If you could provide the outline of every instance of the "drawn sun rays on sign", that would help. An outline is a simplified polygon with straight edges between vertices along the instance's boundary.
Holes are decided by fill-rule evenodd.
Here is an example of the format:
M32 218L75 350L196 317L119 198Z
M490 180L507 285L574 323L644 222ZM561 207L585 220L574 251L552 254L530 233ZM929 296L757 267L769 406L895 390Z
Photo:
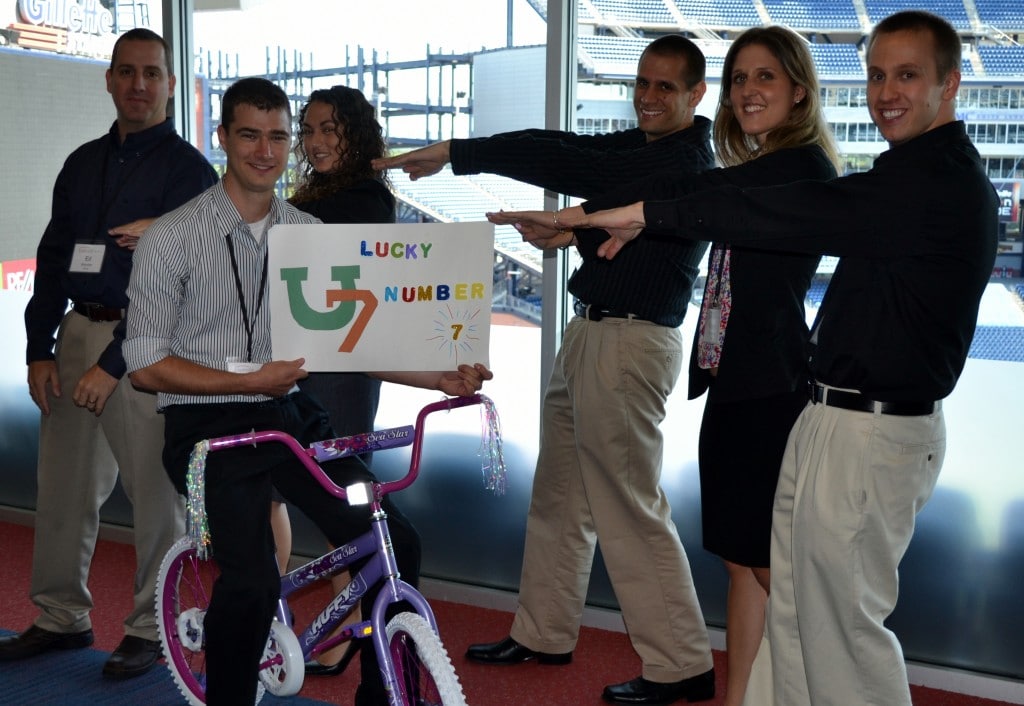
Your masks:
M478 334L479 320L482 310L478 307L472 310L460 308L453 309L450 305L436 311L436 317L433 321L433 335L426 340L436 342L438 352L447 349L448 356L458 365L460 361L460 355L465 355L474 351L475 342L481 340Z

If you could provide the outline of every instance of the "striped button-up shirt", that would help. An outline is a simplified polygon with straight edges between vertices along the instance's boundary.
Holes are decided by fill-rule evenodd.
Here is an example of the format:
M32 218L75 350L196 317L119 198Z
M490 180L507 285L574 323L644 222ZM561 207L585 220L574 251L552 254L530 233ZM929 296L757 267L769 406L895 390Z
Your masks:
M243 308L252 324L251 363L265 363L272 360L268 283L259 297L267 246L267 238L256 239L228 196L220 182L187 203L157 220L138 243L128 290L127 336L123 350L129 373L152 365L172 355L212 369L228 370L228 360L248 360L249 337L244 323ZM191 403L260 402L270 398L262 395L189 395L159 392L158 406ZM312 224L320 221L274 196L267 229L277 224ZM227 240L231 237L240 289L237 285Z

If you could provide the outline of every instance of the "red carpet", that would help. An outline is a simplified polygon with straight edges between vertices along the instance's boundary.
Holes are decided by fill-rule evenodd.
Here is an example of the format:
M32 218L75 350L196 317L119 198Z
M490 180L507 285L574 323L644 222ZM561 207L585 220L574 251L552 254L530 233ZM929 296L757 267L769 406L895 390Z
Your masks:
M598 706L603 685L629 680L638 675L641 667L624 634L585 627L571 665L560 668L530 664L513 667L485 667L468 662L462 657L468 644L499 639L506 635L512 618L508 613L435 600L434 607L442 635L471 706L520 706L527 703L539 706ZM96 636L95 649L112 651L123 635L121 621L130 607L134 556L130 546L108 541L99 542L89 584L96 604L92 617ZM19 631L28 626L37 612L28 598L32 545L32 528L0 522L4 560L0 564L0 628ZM350 669L339 677L308 678L300 694L304 697L348 705L356 685L357 669ZM911 687L916 706L1002 706L1000 702L919 687ZM328 598L322 590L304 595L292 606L299 622L307 620ZM724 653L714 653L719 693L724 693ZM49 703L42 683L37 703ZM716 706L724 702L721 696L705 704ZM0 688L0 704L7 703Z

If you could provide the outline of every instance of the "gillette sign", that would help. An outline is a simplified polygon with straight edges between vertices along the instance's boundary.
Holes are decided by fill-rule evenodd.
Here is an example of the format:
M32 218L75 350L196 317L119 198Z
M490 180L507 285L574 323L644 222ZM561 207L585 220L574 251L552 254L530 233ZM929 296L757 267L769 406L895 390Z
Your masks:
M100 4L100 0L18 0L17 5L20 17L27 23L65 29L71 32L88 34L101 35L113 33L114 18L111 12Z

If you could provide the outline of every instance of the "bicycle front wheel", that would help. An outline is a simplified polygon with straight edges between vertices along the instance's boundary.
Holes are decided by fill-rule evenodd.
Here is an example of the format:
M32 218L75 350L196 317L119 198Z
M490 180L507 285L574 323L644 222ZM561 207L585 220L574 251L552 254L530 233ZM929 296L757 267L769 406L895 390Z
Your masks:
M451 661L438 635L424 618L416 613L404 612L393 617L386 625L387 642L397 678L400 702L404 706L466 706L466 700Z
M188 536L178 540L165 555L159 571L156 592L157 622L164 655L175 684L191 706L202 706L206 703L205 696L207 670L205 649L206 641L204 622L214 582L220 573L212 559L201 560L196 555L195 548ZM265 691L263 684L258 683L255 704L259 703Z

